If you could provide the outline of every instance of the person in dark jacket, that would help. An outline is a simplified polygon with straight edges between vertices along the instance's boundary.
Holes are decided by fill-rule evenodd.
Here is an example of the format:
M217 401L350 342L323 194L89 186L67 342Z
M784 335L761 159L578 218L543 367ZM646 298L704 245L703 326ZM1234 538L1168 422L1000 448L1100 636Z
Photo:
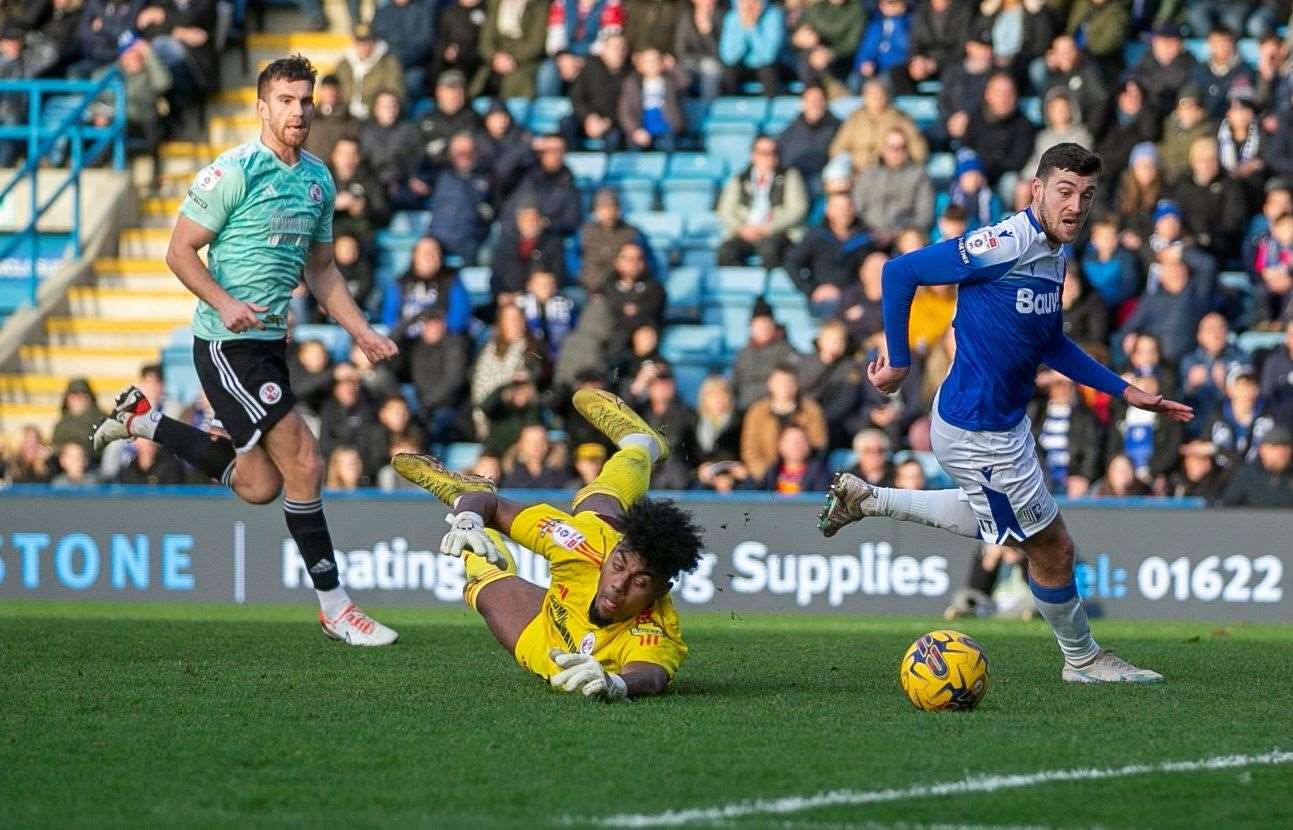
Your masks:
M535 138L533 145L534 157L538 162L526 170L504 208L502 215L503 228L514 221L517 209L523 204L541 205L550 230L558 236L565 237L573 234L578 230L582 215L581 198L572 173L565 165L566 142L559 136Z
M343 137L358 138L360 122L351 115L348 108L339 98L339 86L335 75L324 75L315 87L315 113L307 139L305 149L321 159L329 159L337 142Z
M1143 296L1132 315L1125 321L1120 333L1125 352L1130 350L1130 337L1136 333L1147 333L1156 336L1161 344L1163 356L1174 364L1191 348L1199 320L1210 309L1212 281L1200 274L1193 274L1180 256L1165 252L1151 269L1151 278L1157 277L1158 289Z
M503 488L524 489L561 489L570 477L564 463L558 463L545 427L539 423L529 423L521 429L517 439L504 461L504 471L498 486Z
M1293 508L1293 438L1288 427L1280 425L1271 429L1257 451L1257 458L1242 465L1233 474L1219 501L1221 506L1281 508Z
M621 247L628 243L644 244L640 230L624 220L618 195L612 188L601 188L593 195L592 214L579 231L580 259L579 283L590 293L600 292L613 275L614 261Z
M137 17L144 4L144 0L88 0L84 5L76 36L78 51L81 57L68 68L68 75L75 78L85 78L117 59L119 46L122 36L132 31Z
M465 79L462 73L456 70L447 70L437 80L434 94L435 106L419 118L417 127L423 144L422 152L428 162L435 167L446 163L449 140L452 136L461 132L478 132L482 126L481 118L468 104L465 92Z
M624 139L629 147L640 150L672 151L676 140L686 130L680 95L674 75L665 72L663 54L652 47L634 55L636 70L624 80L617 109L618 124Z
M686 0L625 0L625 33L631 53L635 55L650 48L662 53L670 53L677 24L687 5Z
M417 390L421 416L428 429L428 439L431 444L444 444L457 440L459 413L466 399L467 381L470 365L467 347L463 337L450 333L443 311L430 310L423 313L408 330L412 341L406 341L401 351L405 361L405 375Z
M1095 414L1083 401L1072 381L1057 372L1047 370L1038 377L1038 394L1029 405L1027 412L1050 491L1075 498L1084 496L1104 469L1103 450L1104 441L1102 428Z
M429 63L428 76L436 78L449 69L456 69L469 79L474 78L480 66L480 42L481 30L486 21L487 14L483 0L448 0L440 5L435 27L435 41Z
M797 425L792 424L783 428L777 442L777 459L767 470L762 481L762 489L786 496L823 491L829 487L831 475L821 457L815 453L805 430Z
M446 253L460 257L468 264L475 263L479 250L489 231L489 224L493 217L490 179L477 171L476 141L472 133L463 132L451 137L448 153L449 165L441 170L435 179L429 201L429 207L432 213L429 232L440 241Z
M1260 379L1261 394L1274 405L1282 407L1293 405L1293 319L1285 325L1285 341L1267 356L1263 364Z
M971 29L975 15L975 4L948 0L924 0L916 4L910 36L909 58L905 66L895 67L889 74L897 94L916 94L918 83L940 77L946 69L958 63L962 55L966 32Z
M412 176L416 169L421 155L422 143L417 127L403 118L400 96L388 91L382 91L374 99L372 117L362 123L359 132L361 154L388 195L392 194Z
M663 286L649 272L644 249L636 243L626 243L619 249L614 264L614 276L603 290L616 321L617 347L612 352L618 351L623 348L630 333L641 325L653 325L658 327L662 324L666 296Z
M492 191L491 203L496 206L504 202L516 186L522 170L533 160L532 137L529 131L515 124L511 114L502 100L495 98L489 100L483 120L484 126L477 137L478 168L489 175Z
M1253 81L1251 70L1238 55L1234 33L1223 27L1215 27L1206 34L1207 60L1197 66L1193 79L1203 91L1203 105L1212 120L1221 120L1228 106L1227 98L1231 89L1240 86L1251 88Z
M491 290L496 302L505 302L508 298L524 291L530 273L536 270L548 271L558 276L559 282L565 273L563 241L548 228L542 207L537 202L523 205L516 213L512 226L505 226L495 246L492 262Z
M799 385L802 393L820 402L828 429L828 447L833 448L847 447L855 431L864 395L865 371L861 362L851 353L847 327L841 321L828 321L822 325L815 342L815 351L798 365Z
M598 142L598 148L609 153L623 148L625 136L617 122L622 90L632 71L627 64L628 52L626 39L619 34L606 37L599 55L586 61L571 85L569 95L573 112L561 121L561 131L570 147L583 147L591 140Z
M385 41L404 69L406 90L410 100L415 100L425 94L426 66L432 55L432 47L435 41L435 18L437 4L431 0L390 0L376 9L371 22L372 32Z
M527 425L541 423L544 408L540 403L533 374L527 370L521 370L487 396L480 405L487 426L483 450L488 454L501 456L516 442Z
M1191 53L1184 48L1183 32L1177 24L1162 23L1155 26L1151 33L1150 47L1132 71L1132 75L1148 93L1149 102L1160 118L1165 117L1175 108L1178 91L1197 74L1198 63Z
M340 446L349 446L357 448L362 456L365 452L368 427L374 416L373 407L364 394L359 372L352 363L346 361L337 364L333 370L334 384L330 395L323 403L320 410L321 433L320 438L320 448L325 456L330 455L332 450Z
M380 318L384 324L391 327L394 338L418 336L411 328L417 319L431 310L443 314L450 335L466 333L471 317L471 301L455 269L444 267L442 246L434 236L425 236L415 243L408 268L395 284L388 289L383 301Z
M131 442L129 452L131 456L130 462L119 470L115 477L115 483L156 486L184 484L187 476L184 464L169 450L150 440L138 440Z
M217 17L215 0L146 0L132 27L142 37L149 40L155 52L171 71L174 81L172 100L182 105L196 95L214 90L218 86L219 72L214 41Z
M845 190L827 195L823 223L809 231L800 242L791 247L784 258L784 267L793 282L814 303L834 305L838 303L843 292L855 280L858 269L871 249L869 235L859 219L851 195Z
M665 490L683 490L691 488L694 478L692 471L698 460L699 453L694 443L697 416L686 403L679 399L671 367L665 362L658 362L647 370L650 376L645 385L645 394L631 402L636 410L651 427L665 437L672 449L670 457L653 472L652 479L653 486Z
M1169 197L1175 200L1180 208L1185 228L1201 247L1222 263L1238 255L1240 240L1247 217L1247 205L1243 187L1221 169L1217 141L1211 137L1203 137L1194 140L1189 149L1189 174L1181 178L1168 189Z
M1122 81L1116 92L1115 104L1104 133L1098 137L1096 149L1102 160L1101 189L1112 200L1115 195L1115 185L1129 165L1132 152L1137 145L1158 140L1161 133L1161 118L1147 100L1146 91L1135 78L1129 77Z
M866 256L856 272L856 279L843 290L835 316L847 326L852 341L864 348L870 348L878 335L882 335L884 326L882 311L882 281L883 267L889 258L884 252L873 252Z
M801 95L801 113L776 137L781 160L787 166L798 170L805 180L811 180L819 176L828 159L829 146L842 122L830 112L825 91L820 84L814 83L806 86Z
M365 248L373 244L375 232L389 223L390 215L385 189L373 174L363 165L358 140L352 137L343 137L337 141L329 161L336 188L335 211L333 221L333 235L346 233L357 237Z
M1227 483L1227 472L1217 464L1217 448L1208 441L1200 439L1185 443L1180 447L1181 461L1179 467L1169 475L1167 495L1176 498L1201 498L1208 505L1216 504Z
M1009 74L997 73L990 78L984 92L983 105L968 118L963 143L976 151L983 163L989 182L996 186L1004 175L1017 173L1027 161L1031 153L1037 129L1017 107L1018 99L1015 82Z
M971 114L982 100L987 83L993 72L991 37L980 25L970 28L964 47L964 59L945 68L940 79L942 85L938 97L938 109L939 117L932 130L934 143L940 146L957 146L964 137Z
M1106 345L1110 322L1109 310L1100 294L1091 287L1082 271L1081 266L1075 259L1067 259L1065 276L1061 296L1062 316L1064 332L1090 353L1108 353Z
M306 340L295 343L289 359L291 388L294 395L306 409L317 416L334 383L331 356L322 342L317 340Z

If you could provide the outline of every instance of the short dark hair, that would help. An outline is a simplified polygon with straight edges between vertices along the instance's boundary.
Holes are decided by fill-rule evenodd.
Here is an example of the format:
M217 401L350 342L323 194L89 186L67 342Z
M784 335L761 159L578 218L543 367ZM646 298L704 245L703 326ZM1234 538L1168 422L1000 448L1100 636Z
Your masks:
M314 83L317 77L317 72L308 59L300 55L294 55L289 57L278 59L268 64L258 77L257 84L257 96L262 100L266 100L267 91L271 81L282 80L290 82L307 81Z
M163 380L163 368L161 363L152 363L142 367L140 371L140 377L143 378L153 376L160 380Z
M1063 142L1052 147L1044 152L1038 164L1037 177L1046 181L1053 170L1063 170L1083 176L1098 176L1103 166L1099 156L1074 142Z
M639 557L650 572L662 580L672 581L682 574L693 571L699 564L703 547L702 530L695 522L690 512L682 508L672 499L643 498L628 507L621 520L624 540L629 548Z

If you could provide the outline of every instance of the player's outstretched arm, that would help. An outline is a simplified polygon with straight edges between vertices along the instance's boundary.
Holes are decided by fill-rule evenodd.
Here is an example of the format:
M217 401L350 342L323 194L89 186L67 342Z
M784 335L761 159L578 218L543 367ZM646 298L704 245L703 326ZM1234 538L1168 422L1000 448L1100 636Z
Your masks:
M1193 420L1194 414L1192 407L1173 400L1167 399L1160 394L1152 395L1130 384L1124 392L1122 397L1130 406L1156 412L1181 423L1187 423Z
M373 364L394 357L398 350L394 342L371 328L366 317L353 300L346 282L335 263L332 242L314 242L305 266L305 279L308 287L322 308L350 334L354 341Z
M264 330L265 326L257 314L267 311L266 307L236 299L219 285L197 253L214 239L217 233L185 215L181 214L172 233L165 258L167 265L185 287L217 312L223 325L232 332L239 333L255 328Z
M609 672L591 655L575 652L565 652L555 648L549 652L550 658L560 670L550 677L552 687L567 692L578 692L589 698L595 698L610 702L615 702L630 698L660 695L667 687L669 679L668 673L660 666L644 662L632 662L625 665L619 674Z
M1066 335L1060 334L1042 360L1046 365L1078 383L1123 399L1131 406L1157 412L1178 422L1187 423L1193 419L1193 409L1187 405L1167 399L1160 395L1151 395L1129 383L1086 353L1079 345Z

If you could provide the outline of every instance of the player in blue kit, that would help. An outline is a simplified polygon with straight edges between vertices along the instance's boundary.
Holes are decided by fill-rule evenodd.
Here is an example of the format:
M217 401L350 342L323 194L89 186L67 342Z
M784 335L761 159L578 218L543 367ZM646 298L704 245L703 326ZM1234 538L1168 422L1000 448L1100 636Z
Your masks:
M1044 152L1031 186L1032 206L996 224L898 257L884 267L882 304L888 350L868 366L868 378L882 393L895 394L909 373L908 324L912 300L919 285L958 285L954 362L933 403L931 439L936 459L958 485L958 489L923 491L877 487L851 474L836 475L818 526L828 538L847 524L869 516L883 516L927 525L1000 544L1018 543L1029 560L1029 583L1040 613L1052 627L1064 657L1063 680L1074 682L1154 682L1163 676L1131 665L1095 643L1074 579L1075 548L1055 502L1047 489L1024 408L1034 393L1037 370L1043 364L1080 383L1183 423L1193 419L1192 408L1132 386L1088 355L1063 332L1060 300L1065 271L1063 246L1074 242L1091 208L1101 164L1099 157L1075 143L1062 143Z

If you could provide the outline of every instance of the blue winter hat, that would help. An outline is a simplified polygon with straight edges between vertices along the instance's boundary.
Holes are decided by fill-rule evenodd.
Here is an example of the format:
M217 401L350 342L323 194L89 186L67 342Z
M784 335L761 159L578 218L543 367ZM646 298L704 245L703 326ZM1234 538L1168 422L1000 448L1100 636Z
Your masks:
M1142 158L1148 158L1158 164L1160 160L1160 154L1155 144L1147 141L1143 141L1134 145L1129 155L1128 164L1133 165Z
M1171 215L1176 217L1178 221L1182 219L1182 213L1180 207L1174 200L1166 199L1160 199L1157 203L1152 214L1152 220L1156 223L1163 217Z
M117 55L122 55L142 39L137 33L131 30L126 30L121 33L117 40Z
M966 148L958 151L956 155L955 177L958 178L965 173L973 171L982 175L986 175L985 169L981 160L977 153L971 149Z

